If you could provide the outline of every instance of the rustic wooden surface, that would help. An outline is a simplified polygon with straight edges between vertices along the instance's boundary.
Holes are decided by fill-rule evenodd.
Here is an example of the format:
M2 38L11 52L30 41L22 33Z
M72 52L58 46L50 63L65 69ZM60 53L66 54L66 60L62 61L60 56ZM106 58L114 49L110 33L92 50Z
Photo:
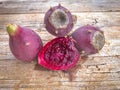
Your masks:
M0 90L120 90L120 0L0 0ZM7 23L14 23L32 28L33 29L40 35L44 43L44 44L48 41L54 38L54 36L50 35L45 29L43 24L43 20L45 12L49 9L50 6L54 6L58 4L59 3L60 3L67 8L75 15L77 15L77 22L73 29L74 30L78 27L83 25L88 24L94 25L100 27L100 29L104 31L106 40L106 43L104 47L99 53L99 54L92 55L86 58L82 58L78 63L72 70L66 71L50 71L38 65L37 66L37 61L32 62L30 63L26 63L16 60L15 58L10 51L8 43L9 38L5 28Z

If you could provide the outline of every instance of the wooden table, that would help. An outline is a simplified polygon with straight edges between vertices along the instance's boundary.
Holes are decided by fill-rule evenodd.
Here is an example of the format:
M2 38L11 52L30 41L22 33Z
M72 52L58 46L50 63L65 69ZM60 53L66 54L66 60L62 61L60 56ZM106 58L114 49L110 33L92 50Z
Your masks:
M120 90L120 0L0 0L0 90ZM7 33L6 30L6 25L9 23L13 23L28 27L34 29L41 37L44 43L44 44L48 41L54 38L54 36L50 35L45 29L43 23L43 19L46 11L52 6L58 5L58 3L60 3L67 8L75 15L77 15L77 22L74 27L73 30L74 30L80 26L82 26L88 24L100 27L100 29L104 31L106 40L106 43L104 47L99 53L99 54L92 55L87 58L82 58L75 67L71 70L66 72L60 71L50 71L38 65L36 61L29 63L25 63L15 59L15 58L10 51L8 42L9 38Z

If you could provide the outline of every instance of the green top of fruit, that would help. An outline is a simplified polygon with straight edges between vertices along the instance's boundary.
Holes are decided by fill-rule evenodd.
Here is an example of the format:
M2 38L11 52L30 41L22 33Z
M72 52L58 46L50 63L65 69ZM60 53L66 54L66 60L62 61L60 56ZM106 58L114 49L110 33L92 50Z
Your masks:
M15 34L17 30L18 26L14 24L8 24L7 27L7 33L8 31L9 35L13 35L11 36L15 35Z

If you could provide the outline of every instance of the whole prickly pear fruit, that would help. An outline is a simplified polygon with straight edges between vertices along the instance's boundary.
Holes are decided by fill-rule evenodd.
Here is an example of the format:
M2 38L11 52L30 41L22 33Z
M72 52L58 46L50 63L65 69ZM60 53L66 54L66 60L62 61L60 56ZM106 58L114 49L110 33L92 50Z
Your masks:
M43 46L41 39L34 31L29 29L25 27L17 26L19 25L9 24L7 27L7 31L9 35L9 45L12 52L15 57L20 60L29 62L33 60L37 57L38 52L40 51Z
M72 33L72 36L75 41L76 41L76 45L77 47L82 53L87 54L94 54L98 52L100 50L101 50L105 43L105 38L103 32L104 31L99 30L99 28L89 25L84 25L86 26L83 26L79 28L75 31Z
M76 16L72 16L71 12L67 9L59 4L58 6L52 7L46 12L44 19L44 23L47 30L47 31L53 35L60 37L58 36L64 36L68 33L70 32L73 27L74 23L76 20L75 19L77 18L73 18Z

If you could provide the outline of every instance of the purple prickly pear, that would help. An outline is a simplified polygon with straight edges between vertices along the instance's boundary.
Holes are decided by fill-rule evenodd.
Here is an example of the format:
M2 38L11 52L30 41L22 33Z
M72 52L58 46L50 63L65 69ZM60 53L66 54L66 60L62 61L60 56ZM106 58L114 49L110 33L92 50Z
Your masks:
M75 41L76 41L76 45L79 50L83 53L88 54L94 54L98 52L100 50L101 50L105 43L105 38L103 32L104 31L99 30L99 28L89 25L84 25L86 26L83 26L79 28L75 31L72 33L72 36Z
M58 6L52 7L46 12L44 19L44 23L47 30L47 31L53 35L60 37L58 36L64 36L70 32L73 27L75 20L74 22L74 18L69 10L59 4Z
M17 26L19 25L9 24L7 27L7 31L9 35L9 42L10 48L13 54L16 58L20 60L29 62L33 60L35 60L36 56L37 58L38 53L43 46L41 39L34 31L25 27Z

